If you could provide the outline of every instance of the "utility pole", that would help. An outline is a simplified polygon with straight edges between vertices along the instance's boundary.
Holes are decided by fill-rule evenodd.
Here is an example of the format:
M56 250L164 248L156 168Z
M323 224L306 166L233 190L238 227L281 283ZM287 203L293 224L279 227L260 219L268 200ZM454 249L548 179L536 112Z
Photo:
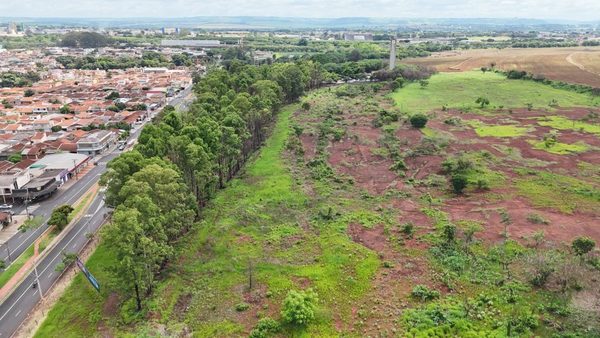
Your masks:
M73 170L75 173L76 179L78 179L78 173L77 168L76 161L77 160L73 159L73 166L74 164Z
M25 202L25 208L28 221L30 218L29 209L28 211L29 200L30 202L29 197L29 192L28 188L26 188L27 190L27 196Z
M389 66L389 70L392 71L395 69L396 63L396 38L394 37L393 36L390 40L390 51Z

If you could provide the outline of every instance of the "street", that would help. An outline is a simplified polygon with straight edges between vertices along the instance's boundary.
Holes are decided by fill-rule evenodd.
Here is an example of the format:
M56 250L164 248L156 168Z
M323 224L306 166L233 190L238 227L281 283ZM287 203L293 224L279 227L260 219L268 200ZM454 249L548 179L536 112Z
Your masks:
M62 262L62 253L79 253L88 241L86 234L95 233L105 220L105 215L108 210L104 205L104 194L100 192L93 200L88 209L84 211L84 215L54 247L46 249L50 251L21 282L5 300L0 306L0 337L11 337L30 312L41 299L41 295L47 292L60 276L60 273L55 271L57 265ZM87 193L92 186L97 183L106 169L107 163L121 153L115 146L104 155L93 160L96 164L88 173L78 179L71 187L37 203L37 207L33 213L43 218L43 224L37 228L16 234L0 247L0 259L4 260L8 266L43 234L49 226L47 222L53 209L58 206L66 204L71 205ZM184 111L188 107L192 98L190 86L170 101ZM129 139L132 144L137 140L143 128L152 118L148 118L144 123L132 130ZM32 288L37 276L39 277L38 288ZM22 212L22 208L16 207L14 212Z
M70 229L68 233L36 266L35 270L29 273L20 284L13 292L0 306L0 337L11 337L30 312L41 299L41 294L45 294L60 276L60 272L56 272L56 266L62 262L63 252L68 253L76 253L80 252L88 241L86 234L96 232L104 221L107 210L104 206L103 198L103 194L99 193L86 211L85 216L78 221L75 226ZM39 279L38 286L34 289L32 286L36 280L37 275Z

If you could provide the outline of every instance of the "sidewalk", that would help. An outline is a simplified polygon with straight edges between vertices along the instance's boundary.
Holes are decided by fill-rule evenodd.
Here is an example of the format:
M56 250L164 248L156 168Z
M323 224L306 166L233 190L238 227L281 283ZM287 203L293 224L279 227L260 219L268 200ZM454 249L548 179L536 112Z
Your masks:
M35 241L34 246L34 251L33 256L28 259L25 263L11 278L0 290L0 299L4 299L13 289L16 285L20 283L24 276L30 272L33 266L36 262L36 260L40 253L39 250L39 246L42 240L49 236L50 232L54 229L51 227Z
M0 290L0 299L3 299L10 294L16 285L20 283L24 276L26 276L37 262L38 258L40 255L39 247L41 242L54 230L54 227L49 227L34 243L34 253L14 275L6 283ZM73 204L74 210L76 213L67 226L63 230L61 233L65 232L82 218L94 199L99 190L99 184L94 184L83 196ZM53 247L61 236L58 234L45 248L44 250Z
M0 230L0 245L4 244L5 243L11 238L19 232L19 228L24 222L27 218L26 215L20 214L16 215L13 215L13 222L9 225Z

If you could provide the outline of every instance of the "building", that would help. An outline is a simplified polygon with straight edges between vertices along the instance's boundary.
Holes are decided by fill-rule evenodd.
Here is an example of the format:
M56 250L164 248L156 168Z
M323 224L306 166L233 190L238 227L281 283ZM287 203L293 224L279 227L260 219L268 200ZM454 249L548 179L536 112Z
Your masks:
M0 196L2 203L6 203L10 200L8 199L13 200L13 191L21 188L25 185L31 181L31 175L28 169L23 170L17 169L12 169L7 171L0 173Z
M370 33L344 33L344 40L349 41L373 41L373 35Z
M209 48L212 47L222 47L220 40L161 40L161 46L166 47L196 47L200 48L205 47Z
M80 139L77 143L77 153L82 154L94 156L100 154L109 149L110 146L116 143L117 139L117 136L115 132L108 130L102 130L91 133L86 137Z
M39 176L32 179L26 184L18 189L14 189L11 196L16 199L27 200L34 200L48 197L56 191L61 184L60 178L63 170L59 169L51 169L53 170L48 170Z
M29 167L34 176L37 171L60 170L61 172L57 178L61 185L77 175L83 168L89 164L90 157L88 155L63 152L64 153L49 154L37 161Z

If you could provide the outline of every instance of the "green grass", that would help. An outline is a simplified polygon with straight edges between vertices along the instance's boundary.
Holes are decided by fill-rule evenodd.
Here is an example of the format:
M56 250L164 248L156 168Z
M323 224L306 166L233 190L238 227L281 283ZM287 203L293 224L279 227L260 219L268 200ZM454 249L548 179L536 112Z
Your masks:
M524 177L514 180L519 194L529 199L535 207L540 207L553 209L566 214L572 214L577 211L597 212L600 208L600 188L575 178L543 171L519 170L518 172Z
M589 150L589 146L583 142L579 142L571 144L563 143L558 142L553 144L552 146L548 147L544 141L529 140L528 142L536 149L543 150L553 154L564 155L580 153L585 152Z
M24 265L32 256L33 258L34 250L34 246L33 244L25 250L8 268L0 273L0 288L4 286Z
M285 336L332 336L337 334L333 322L333 313L340 313L343 318L350 318L353 305L371 289L370 280L381 264L376 254L363 246L353 242L346 233L346 228L351 222L371 228L385 219L377 213L363 209L363 205L351 205L355 210L329 220L319 218L319 210L327 210L332 200L327 201L327 205L312 200L302 190L303 183L290 172L289 164L283 155L288 137L291 133L290 118L297 106L289 106L281 113L270 137L260 152L247 165L244 173L228 183L228 187L220 192L203 212L203 219L194 232L182 239L177 258L168 266L165 279L156 286L153 296L147 302L148 311L157 314L158 321L177 333L185 324L197 337L242 335L244 329L238 322L240 314L234 310L236 304L244 301L242 293L247 288L249 267L252 262L255 285L272 293L269 302L277 310L288 290L304 288L302 279L318 293L320 301L315 322L306 327L285 327ZM106 316L100 313L112 281L105 271L113 258L106 252L105 246L101 246L88 262L90 269L105 286L101 295L93 294L79 277L70 287L39 330L36 336L94 336L100 320L117 332L122 332L118 324L121 320L119 315ZM184 295L191 295L188 312L184 313L177 309L178 303ZM126 330L136 336L148 329L147 324L140 323Z
M531 81L519 80L508 80L502 75L491 72L484 73L477 71L469 72L441 73L432 76L426 89L421 89L419 83L412 83L392 94L393 98L402 111L410 113L417 112L427 112L444 107L480 111L480 107L475 102L479 96L489 99L490 104L486 109L502 106L506 108L513 108L526 107L529 102L535 108L549 108L549 104L554 98L561 107L588 106L597 105L600 100L584 94L558 89Z
M600 125L596 125L581 121L572 120L563 116L550 116L546 117L542 117L538 118L538 125L545 126L561 130L570 130L581 131L594 134L600 136Z
M476 120L467 120L466 123L473 127L478 136L483 137L497 137L506 138L523 136L529 132L528 128L521 127L514 125L487 125L480 121Z
M34 337L90 337L95 335L98 323L103 319L102 308L101 306L109 294L112 281L109 274L106 272L108 268L114 260L114 256L107 250L107 246L100 245L85 264L100 283L101 289L100 294L93 288L82 274L77 275L56 304L48 313L46 318L36 333Z

